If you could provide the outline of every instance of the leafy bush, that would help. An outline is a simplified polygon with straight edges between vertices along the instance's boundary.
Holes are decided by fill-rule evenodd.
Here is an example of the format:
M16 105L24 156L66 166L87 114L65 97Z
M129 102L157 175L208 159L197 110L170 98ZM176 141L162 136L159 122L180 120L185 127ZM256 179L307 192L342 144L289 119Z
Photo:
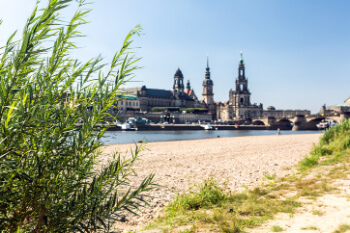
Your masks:
M323 145L327 145L329 144L338 138L347 136L350 132L350 119L346 119L340 124L336 125L336 126L329 129L325 132L320 141L320 144Z
M311 156L304 159L300 162L300 169L304 170L308 168L316 166L319 162L320 157L327 156L327 160L323 160L323 164L327 164L340 162L345 159L348 154L347 150L350 150L350 135L349 137L350 129L350 119L345 119L342 123L335 126L327 130L324 134L320 139L319 143L313 147L312 151L310 152Z
M324 146L317 145L317 147L315 144L314 146L311 152L310 151L311 155L324 156L330 155L332 154L332 150L329 149L324 147Z
M47 7L39 12L36 8L26 23L21 40L13 42L14 32L0 52L0 117L0 228L10 232L95 232L101 229L108 229L111 224L126 211L133 212L147 203L138 197L153 186L153 175L147 176L139 186L132 189L129 180L133 173L132 166L138 158L142 146L136 149L129 159L123 161L117 151L112 155L113 159L106 167L96 170L97 157L100 153L100 140L106 129L94 133L93 128L106 117L110 117L107 110L112 107L119 87L129 79L136 68L135 63L138 59L134 58L129 50L132 37L139 34L140 27L136 27L128 34L120 51L116 53L106 74L101 71L103 67L101 56L82 63L69 57L70 53L76 47L74 39L81 36L77 28L87 22L83 18L90 10L84 9L84 1L78 1L78 9L68 24L60 19L60 12L69 5L72 0L49 0ZM78 121L83 123L79 128L75 125Z

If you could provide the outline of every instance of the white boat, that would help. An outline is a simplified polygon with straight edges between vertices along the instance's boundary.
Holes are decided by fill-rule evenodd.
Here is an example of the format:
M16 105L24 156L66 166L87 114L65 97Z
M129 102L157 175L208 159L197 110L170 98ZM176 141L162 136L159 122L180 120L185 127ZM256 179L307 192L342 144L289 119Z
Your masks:
M328 129L329 127L329 123L327 122L319 122L321 123L317 124L316 125L317 128L322 130L323 129Z
M122 130L128 130L132 129L130 128L130 124L128 123L124 123L120 124L122 123L117 123L117 126L121 127Z
M337 123L331 119L326 119L326 121L323 121L316 125L317 128L322 130L323 129L327 129L333 127L337 125Z
M205 125L199 125L202 127L206 130L212 130L213 129L211 123L209 123Z

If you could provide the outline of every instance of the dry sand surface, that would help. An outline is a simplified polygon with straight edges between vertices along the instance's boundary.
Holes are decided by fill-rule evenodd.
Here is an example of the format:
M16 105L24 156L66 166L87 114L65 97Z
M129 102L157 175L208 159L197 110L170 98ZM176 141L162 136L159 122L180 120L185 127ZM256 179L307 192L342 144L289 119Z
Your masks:
M273 226L280 226L283 230L284 233L334 233L336 232L341 233L346 231L337 231L341 225L350 225L350 204L349 200L350 190L350 180L347 178L336 181L333 185L338 188L338 191L331 194L327 194L318 198L315 201L301 197L298 201L302 202L302 207L297 209L296 213L292 217L288 214L282 213L277 214L273 220L263 223L259 228L247 230L250 233L270 233Z
M148 143L142 154L142 160L137 162L136 169L138 176L135 180L135 183L139 182L147 175L151 173L155 173L159 184L163 187L152 192L151 208L144 210L140 218L136 218L128 216L125 223L121 223L116 226L117 229L136 229L143 225L153 217L157 211L173 198L178 191L185 191L189 189L193 183L199 183L205 179L211 177L215 178L218 182L226 184L228 188L233 190L241 188L243 185L248 186L253 184L259 180L263 179L265 175L287 176L293 171L292 166L297 164L311 150L313 143L317 143L320 136L319 134L301 135L259 136L224 138L178 141ZM103 147L103 155L100 157L101 165L106 163L110 157L109 155L114 149L124 153L136 145L130 144L123 144L121 145L111 145Z

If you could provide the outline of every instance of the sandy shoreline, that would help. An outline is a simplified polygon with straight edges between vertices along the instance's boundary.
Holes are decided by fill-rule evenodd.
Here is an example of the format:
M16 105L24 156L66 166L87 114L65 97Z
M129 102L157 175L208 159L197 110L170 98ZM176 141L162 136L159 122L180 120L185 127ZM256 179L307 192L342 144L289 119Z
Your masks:
M144 223L153 216L155 211L164 205L175 196L178 191L185 191L194 183L198 183L207 178L212 177L221 183L225 183L229 189L234 190L239 188L243 185L248 186L264 178L265 175L285 176L292 172L291 167L296 164L309 153L314 143L317 143L320 136L319 134L306 134L302 135L258 136L223 138L205 139L182 141L153 142L147 143L146 148L142 153L142 160L138 161L135 168L138 174L138 178L134 182L138 182L151 173L155 173L159 184L164 187L150 193L155 198L151 200L152 209L145 210L142 217L138 219L132 218L127 218L127 222L119 225L119 229L127 228ZM111 157L109 155L114 149L124 153L134 147L134 144L120 144L116 145L103 146L103 154L99 157L102 165Z

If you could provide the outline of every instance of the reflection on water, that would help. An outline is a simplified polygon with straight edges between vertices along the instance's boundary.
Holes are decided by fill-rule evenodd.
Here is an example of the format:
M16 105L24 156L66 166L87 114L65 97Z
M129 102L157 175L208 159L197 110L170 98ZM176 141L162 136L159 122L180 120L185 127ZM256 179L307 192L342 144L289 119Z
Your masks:
M177 131L116 131L107 131L101 140L103 144L107 145L112 144L135 143L139 141L144 139L148 142L163 141L181 140L200 139L208 138L225 137L233 137L252 136L271 135L275 135L277 131L265 130L212 130L208 131L204 130L196 130L192 131L188 130L181 130ZM320 134L323 132L317 131L281 131L281 135L304 134Z

